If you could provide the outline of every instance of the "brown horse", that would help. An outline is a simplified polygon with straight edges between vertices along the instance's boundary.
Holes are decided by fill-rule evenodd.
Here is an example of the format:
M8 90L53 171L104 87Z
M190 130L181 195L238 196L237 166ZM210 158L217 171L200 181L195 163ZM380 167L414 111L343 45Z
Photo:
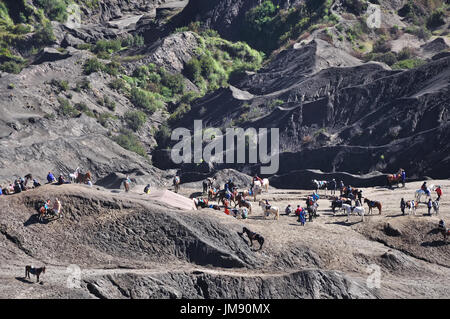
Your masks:
M83 184L87 183L87 182L92 180L91 172L89 170L88 172L84 174L80 173L78 175L75 181L77 182L75 183L79 183Z
M236 202L238 203L235 203L235 208L238 204L239 208L244 207L246 207L248 210L250 215L252 212L252 205L250 201L246 200L245 200L244 196L240 193L236 196Z
M391 174L387 175L387 183L389 187L393 187L391 186L395 185L399 186L398 185L402 180L401 175L401 170L399 173L395 174ZM403 186L404 187L405 185L402 181Z
M367 203L369 208L369 214L371 214L372 210L374 207L378 208L380 216L382 211L382 206L381 202L377 201L373 201L366 198L364 199L364 203Z
M31 273L37 277L37 282L39 282L39 278L41 274L41 273L45 273L46 268L44 267L46 266L39 268L35 268L29 265L28 264L25 268L25 278L31 279L30 276Z

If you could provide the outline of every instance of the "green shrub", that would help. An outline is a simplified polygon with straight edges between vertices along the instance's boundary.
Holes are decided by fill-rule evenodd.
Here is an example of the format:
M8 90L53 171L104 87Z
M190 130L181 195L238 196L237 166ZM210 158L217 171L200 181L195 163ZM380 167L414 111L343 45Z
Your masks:
M100 52L113 53L119 51L122 47L122 42L119 38L114 40L98 40L92 50L95 53L102 53Z
M56 41L56 38L53 32L53 28L49 22L39 25L34 35L34 40L37 46L41 47L52 44Z
M58 99L59 104L60 102L60 107L59 109L60 113L64 116L68 116L73 117L78 116L80 113L72 106L68 100L60 97Z
M1 70L5 72L14 74L18 74L20 73L22 69L22 65L17 63L14 61L6 61L8 62L4 62L0 67Z
M133 133L132 131L126 130L122 130L120 134L114 137L113 136L113 140L123 148L136 153L142 156L146 157L147 153L144 147L139 140Z
M139 130L145 123L147 120L147 116L144 112L140 111L129 111L125 113L124 118L125 121L131 130L135 131Z
M86 60L83 67L84 67L84 74L89 75L96 72L103 70L104 66L97 58L92 58Z
M67 91L69 89L69 85L67 81L65 80L58 80L54 79L49 83L57 89L57 93L59 93L63 91Z
M426 24L429 29L434 29L439 27L440 26L445 24L445 14L442 9L440 9L433 12L432 13L428 18Z
M104 96L103 101L103 105L109 109L109 110L114 111L115 111L116 105L116 103L111 99L107 96Z
M131 91L131 102L137 107L145 110L151 113L155 112L157 109L163 107L163 103L157 99L154 95L141 89L137 88L133 88Z
M392 65L392 69L412 69L420 66L426 63L424 61L420 59L407 59L398 62Z
M78 82L77 81L76 87L73 89L77 92L81 92L83 90L87 91L91 89L92 86L91 85L89 80L88 79L84 79Z
M117 78L113 80L107 85L111 88L117 91L121 91L125 89L125 82L121 79Z
M63 0L35 0L34 3L37 6L43 9L45 13L51 20L55 20L61 22L65 22L67 19L67 1Z

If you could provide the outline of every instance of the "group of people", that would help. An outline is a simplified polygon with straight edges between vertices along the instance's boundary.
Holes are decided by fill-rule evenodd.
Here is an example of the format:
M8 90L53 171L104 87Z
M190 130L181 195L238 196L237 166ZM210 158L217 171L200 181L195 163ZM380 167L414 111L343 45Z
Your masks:
M0 195L8 195L17 194L32 188L35 188L41 186L41 184L29 174L24 177L17 177L14 181L14 182L4 187L3 188L0 184ZM30 179L32 182L32 184L29 184Z
M317 208L318 204L318 199L319 201L320 197L315 191L314 193L306 198L306 208L302 207L301 205L297 205L297 207L294 212L294 210L291 204L287 204L289 205L285 208L285 215L289 216L289 215L293 214L298 217L297 222L298 222L303 226L305 225L306 221L307 214L311 215L309 217L310 221L312 221L312 215L315 210L311 210L307 208L316 206Z
M61 218L62 216L62 206L61 201L57 198L54 199L53 206L50 200L51 199L47 199L44 204L39 210L40 214L40 217L41 221L44 216L49 215L57 216Z

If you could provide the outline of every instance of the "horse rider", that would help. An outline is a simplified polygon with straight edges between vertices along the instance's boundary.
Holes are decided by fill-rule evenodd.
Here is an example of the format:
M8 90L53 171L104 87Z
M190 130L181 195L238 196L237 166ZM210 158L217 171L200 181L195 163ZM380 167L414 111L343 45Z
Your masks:
M442 193L441 186L438 186L435 191L436 191L436 192L438 196L436 200L439 201L441 196L442 196Z
M422 184L421 189L428 195L430 195L430 193L428 189L428 186L426 184L427 182L426 181Z
M401 200L400 207L403 215L405 215L406 202L405 202L404 198L401 198Z
M261 184L262 185L263 185L263 181L258 175L254 175L253 180L252 179L253 185L255 181L259 181Z

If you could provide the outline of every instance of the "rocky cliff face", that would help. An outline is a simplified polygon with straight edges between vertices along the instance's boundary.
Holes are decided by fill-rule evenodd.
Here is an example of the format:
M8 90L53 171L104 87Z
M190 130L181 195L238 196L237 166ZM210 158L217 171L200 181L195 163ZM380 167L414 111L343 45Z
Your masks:
M29 52L22 48L2 56L9 65L4 65L0 80L0 115L1 180L7 181L27 169L42 179L49 169L67 173L79 166L95 171L95 177L101 179L112 174L140 173L143 177L158 171L158 178L166 174L156 169L176 168L167 157L167 130L182 126L192 128L194 119L202 119L205 126L226 127L280 127L281 160L283 164L278 176L307 169L320 169L325 172L344 171L353 174L365 174L373 171L390 172L405 168L410 176L446 177L447 158L449 69L448 8L442 3L443 15L432 20L422 9L407 13L407 1L385 1L378 5L356 7L345 1L332 1L327 18L322 7L311 13L303 1L272 1L273 8L265 12L258 1L130 1L98 1L94 7L75 2L66 22L51 21L54 38L40 49ZM241 57L256 54L245 49L243 44L227 44L209 29L215 29L221 37L235 41L244 40L244 29L248 27L248 11L257 9L266 29L274 28L273 33L266 33L267 41L279 41L280 48L268 54L262 68L245 66L232 71L226 68L242 63ZM134 87L145 91L150 107L145 120L131 137L122 131L130 127L130 114L140 104L132 95ZM201 80L192 76L192 60L210 55L215 61L212 67L205 65L200 73ZM29 17L32 32L16 36L20 45L32 46L36 44L36 28ZM165 71L183 78L184 95L176 96L168 86L180 84L180 78L160 80ZM280 23L292 24L289 42L273 37L280 31ZM153 158L152 162L115 144L120 134L135 140L122 140L121 145ZM427 24L434 34L427 38L415 29L417 20ZM379 27L366 22L379 8L383 22ZM257 165L232 166L250 173L257 169ZM67 115L68 105L79 109L77 116ZM301 17L307 21L303 29L295 29ZM100 62L87 72L86 65L96 59ZM194 177L196 168L192 166L185 171ZM13 68L22 58L19 73ZM20 23L13 19L8 31ZM410 44L405 51L405 38Z

